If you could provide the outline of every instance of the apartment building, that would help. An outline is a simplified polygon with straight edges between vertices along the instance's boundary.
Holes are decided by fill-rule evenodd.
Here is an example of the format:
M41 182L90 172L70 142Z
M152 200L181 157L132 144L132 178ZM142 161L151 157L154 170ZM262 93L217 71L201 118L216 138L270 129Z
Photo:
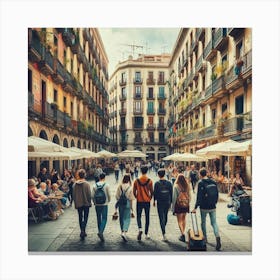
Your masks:
M252 30L248 28L181 28L172 55L170 63L170 84L169 105L169 120L168 125L169 133L168 144L172 152L195 152L199 149L215 143L230 139L239 141L252 138ZM251 162L251 157L244 158L232 157L230 163L235 171L241 171L246 169L247 177L250 178ZM216 163L223 169L223 158Z
M110 78L110 87L109 92L110 100L109 104L110 118L110 134L113 142L112 151L117 152L127 149L136 149L142 151L147 154L149 159L157 160L169 154L167 143L168 96L168 84L169 72L168 67L170 60L170 55L164 54L162 55L141 55L135 60L131 56L125 61L118 64L114 72Z
M76 147L97 152L102 148L107 149L110 143L108 132L109 117L107 109L109 100L108 89L108 59L98 30L94 28L29 28L28 33L28 136L32 135L43 138L66 147ZM48 163L50 170L53 166L61 171L63 162L57 161ZM35 162L29 162L29 169L35 164L38 172L40 161Z

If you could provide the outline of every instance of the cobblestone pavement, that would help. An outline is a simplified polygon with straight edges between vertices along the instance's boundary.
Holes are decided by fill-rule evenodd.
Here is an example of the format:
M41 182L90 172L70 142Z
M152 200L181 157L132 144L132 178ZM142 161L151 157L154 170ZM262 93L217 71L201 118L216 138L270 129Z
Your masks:
M138 231L136 218L132 218L128 234L128 242L124 242L120 235L120 231L119 220L113 221L112 216L114 211L115 199L115 192L117 187L114 176L112 174L106 177L111 189L112 200L109 205L107 226L104 233L105 242L102 243L97 236L97 225L95 208L91 206L87 228L87 236L83 242L79 237L80 232L79 228L77 211L72 207L65 209L64 214L54 221L49 221L36 224L29 221L28 234L28 244L29 252L89 252L93 253L110 251L111 252L140 252L151 251L155 252L159 251L164 252L177 252L186 253L187 249L186 244L178 240L180 233L177 223L176 217L169 211L168 221L166 231L168 242L163 242L156 207L151 206L150 228L149 233L152 239L146 240L143 234L142 241L137 241L137 235ZM252 239L252 228L247 226L234 226L227 223L226 216L231 211L227 207L228 199L225 194L220 194L220 200L217 206L217 220L221 236L222 248L221 252L215 252L215 239L210 222L209 218L207 218L207 232L208 239L207 252L200 252L196 254L203 254L227 252L237 252L251 253ZM153 180L157 180L154 171L148 174ZM195 195L192 195L191 205L195 204ZM142 215L142 224L144 227L144 212ZM190 217L188 217L187 230L190 224ZM200 226L200 216L198 210L198 221ZM194 254L194 252L187 252L187 254ZM93 180L89 184L94 185ZM134 209L136 208L134 200Z

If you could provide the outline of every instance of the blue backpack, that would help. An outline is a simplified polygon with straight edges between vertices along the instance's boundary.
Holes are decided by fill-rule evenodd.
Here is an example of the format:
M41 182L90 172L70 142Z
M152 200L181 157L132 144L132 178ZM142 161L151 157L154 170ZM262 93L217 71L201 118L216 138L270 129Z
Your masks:
M119 205L126 205L128 200L126 196L126 193L129 188L127 188L126 191L123 191L121 188L121 194L119 199L118 202Z
M105 183L102 185L97 185L96 184L97 188L94 195L94 200L95 204L104 204L106 201L106 195L104 189Z
M240 217L234 214L228 214L227 219L228 223L234 225L239 225L241 224Z

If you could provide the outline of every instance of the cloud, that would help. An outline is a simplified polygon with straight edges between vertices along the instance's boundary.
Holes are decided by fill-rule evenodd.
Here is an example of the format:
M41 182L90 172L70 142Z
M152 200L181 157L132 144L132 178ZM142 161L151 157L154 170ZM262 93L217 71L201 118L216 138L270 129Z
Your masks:
M99 31L101 35L105 48L107 54L109 59L109 74L112 74L118 62L122 61L127 59L129 55L133 53L133 48L127 45L133 45L142 46L142 48L138 47L134 47L134 55L136 58L139 53L152 54L171 53L173 49L176 40L180 29L178 28L100 28Z

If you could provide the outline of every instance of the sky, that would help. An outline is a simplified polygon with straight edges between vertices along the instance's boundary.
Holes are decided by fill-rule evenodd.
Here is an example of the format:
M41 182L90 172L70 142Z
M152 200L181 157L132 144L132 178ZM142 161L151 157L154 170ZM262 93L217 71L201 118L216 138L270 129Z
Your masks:
M133 55L133 47L126 45L130 45L143 46L141 47L134 47L134 58L137 58L138 54L142 53L147 54L154 54L171 53L173 49L178 35L180 30L179 28L98 28L101 35L109 61L109 75L112 74L117 64L121 61L127 60L129 55Z

